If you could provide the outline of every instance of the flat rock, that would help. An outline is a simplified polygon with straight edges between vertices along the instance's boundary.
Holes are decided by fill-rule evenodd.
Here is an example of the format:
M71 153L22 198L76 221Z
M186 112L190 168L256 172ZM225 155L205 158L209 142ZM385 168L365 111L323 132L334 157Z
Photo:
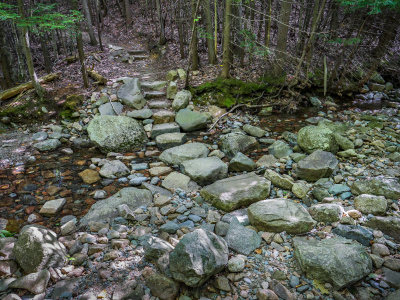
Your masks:
M215 207L230 212L243 206L247 206L255 202L265 199L270 194L270 181L253 173L249 173L220 180L210 185L203 188L200 192L201 196Z
M298 234L305 233L311 230L316 223L307 211L301 204L293 202L293 201L281 198L282 199L272 199L260 201L249 206L248 211L249 220L251 224L261 230L269 232L280 232L285 231L290 234Z
M109 115L114 116L122 114L123 106L120 102L115 102L109 103L111 102L107 103L106 103L99 106L99 113L102 115Z
M259 167L263 167L267 168L272 167L276 167L276 163L280 162L272 155L264 155L256 162L256 166Z
M268 149L269 154L273 155L274 157L278 159L289 156L289 155L293 153L293 151L290 147L289 145L282 141L278 140L279 141L274 142Z
M400 218L395 216L381 217L377 216L372 218L365 223L365 226L367 226L373 229L379 230L393 238L399 242L400 240Z
M236 218L233 218L231 222L227 233L225 239L227 243L229 248L241 254L249 255L256 249L260 247L262 239L257 233L256 231L247 228L240 224Z
M244 152L249 149L257 145L257 141L254 137L246 135L243 133L237 132L233 132L235 133L229 133L225 135L221 135L220 137L221 145L221 150L229 157L233 157L239 152Z
M165 150L159 157L159 159L164 162L171 165L180 164L185 161L194 159L199 158L204 158L208 156L209 152L207 146L201 143L190 143L175 147Z
M188 175L191 179L197 183L202 186L212 183L216 181L227 177L228 171L228 167L222 160L217 157L213 156L213 157L200 158L191 160L184 161L181 165L181 169L182 173Z
M12 288L25 289L35 294L40 294L45 292L48 283L50 278L50 272L47 270L42 270L40 271L35 273L31 273L25 276L18 278L9 284L9 288Z
M158 124L171 123L175 121L175 113L171 111L167 110L160 110L156 112L153 115L154 124Z
M356 195L367 194L379 196L383 196L389 199L400 199L400 184L398 178L390 177L385 177L381 176L362 181L356 181L351 185L351 189L352 193Z
M141 82L141 87L145 89L147 89L159 91L163 89L164 89L167 84L167 81L156 81L152 82L144 81L145 82Z
M286 190L291 190L293 186L294 182L293 183L293 178L287 175L281 175L273 170L267 169L265 173L264 172L264 177L270 181L272 185L279 187Z
M114 218L119 216L118 207L123 204L126 204L130 210L134 211L141 206L146 206L152 203L153 197L149 190L133 188L134 187L128 187L122 189L118 192L112 196L104 200L99 201L92 205L88 213L81 219L80 224L83 225L87 225L91 221L100 222L108 218Z
M51 200L46 202L40 210L39 213L43 215L52 216L56 215L57 213L61 211L66 202L66 199L64 198L59 198L61 199Z
M316 150L315 152L303 159L298 162L297 169L297 174L299 178L309 181L316 181L321 178L326 177L330 177L335 170L338 164L338 160L336 158L332 153L320 150Z
M176 189L180 189L186 192L191 192L197 189L198 185L193 181L191 179L189 176L182 174L178 172L173 172L166 176L161 185L168 190L175 192Z
M161 195L168 197L172 197L172 193L168 190L163 188L149 183L143 182L142 183L142 187L148 190L154 195L158 193Z
M387 207L387 201L385 197L383 196L377 196L365 194L362 194L354 198L354 207L358 210L364 214L380 215L384 215L386 213Z
M142 110L138 110L127 112L127 116L132 118L139 119L148 119L152 117L153 115L153 113L151 109L140 109Z
M61 146L61 142L57 139L49 139L35 144L34 147L40 151L52 151L56 149L60 146Z
M350 239L358 241L358 242L367 247L371 245L370 243L373 239L373 233L369 230L363 227L354 225L346 225L340 224L332 230L333 234L339 235L347 239Z
M243 172L244 171L250 172L254 170L256 166L255 162L251 159L239 151L231 160L229 163L228 167L229 171Z
M264 136L266 132L266 131L260 128L261 127L254 126L247 124L243 126L243 130L250 135L256 137L260 138Z
M99 172L100 175L106 178L117 178L125 176L130 174L130 170L126 167L124 163L118 160L113 160L115 161L109 161L105 163L102 167Z
M152 127L151 136L152 139L155 139L157 136L168 133L178 133L180 132L180 128L178 124L174 123L165 123L163 124L157 124Z
M85 184L92 184L101 180L101 179L98 172L94 170L90 169L85 169L85 170L77 174L82 179Z
M174 132L176 133L167 133L159 135L156 138L156 142L158 147L163 150L182 145L182 144L186 143L187 139L186 133Z
M320 241L313 239L309 239L302 237L294 237L293 242L295 250L295 257L299 263L303 271L307 277L316 279L320 281L330 283L337 290L352 284L368 275L372 270L372 260L362 245L358 244L346 239L338 238L324 239Z
M204 114L194 111L189 110L191 109L183 109L179 110L175 117L176 122L181 128L184 132L189 132L203 129L207 128L207 118Z

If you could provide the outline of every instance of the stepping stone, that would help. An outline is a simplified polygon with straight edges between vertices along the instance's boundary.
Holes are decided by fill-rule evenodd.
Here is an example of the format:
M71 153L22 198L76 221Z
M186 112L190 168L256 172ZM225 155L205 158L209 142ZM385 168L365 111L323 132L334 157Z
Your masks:
M158 91L153 91L149 92L145 92L144 94L144 97L149 100L152 99L156 99L166 97L166 93Z
M158 124L171 123L175 121L175 113L169 110L161 110L153 114L154 124Z
M134 60L144 60L149 59L149 55L133 55Z
M338 161L335 156L331 153L325 151L317 150L310 155L303 159L298 162L297 171L297 175L298 177L307 181L316 181L321 178L330 177L338 165Z
M201 143L190 143L168 149L163 152L159 157L159 160L171 165L180 164L185 161L194 159L199 158L204 158L208 156L209 152L207 146ZM163 125L165 124L160 124Z
M197 189L198 187L196 183L190 179L190 177L185 175L178 172L172 172L164 179L161 185L165 188L171 191L174 191L179 188L180 189L186 192L191 192Z
M147 89L156 91L160 91L160 90L164 89L167 84L167 81L157 81L151 82L147 81L143 81L142 83L141 81L141 85L143 89Z
M187 140L186 133L180 133L177 132L173 133L167 133L159 135L156 138L157 145L160 149L164 150L170 148L184 144Z
M64 198L59 198L61 199L51 200L46 202L43 206L39 212L39 214L45 215L52 216L56 215L62 208L65 204L66 203L66 199Z
M131 49L126 51L131 55L142 55L147 53L147 51L142 49Z
M261 244L262 239L257 233L256 231L247 228L240 224L236 218L233 218L231 222L227 233L225 239L227 243L229 248L241 254L248 255L258 248Z
M127 112L127 116L132 118L139 119L148 119L152 117L153 115L153 114L152 110L148 109L140 109L142 110L138 110Z
M214 182L220 179L226 178L228 173L228 167L222 160L217 157L213 156L214 157L200 158L186 161L181 164L181 172L187 175L198 184L203 186Z
M215 207L223 210L229 212L267 198L270 192L270 181L253 173L249 173L220 180L203 188L200 192L201 196Z
M167 100L161 100L163 101L158 100L160 101L154 101L148 102L148 104L149 108L154 109L163 109L170 108L171 106L171 102Z
M228 134L220 136L221 144L221 150L229 157L234 157L238 152L242 152L242 153L249 149L258 144L256 138L243 134L245 133L237 132L233 132Z
M170 133L178 133L180 132L180 128L178 124L174 123L166 123L162 124L157 124L153 126L151 134L151 138L154 139L158 136L163 134Z
M171 192L166 189L153 185L149 183L143 182L142 185L142 187L148 190L153 194L151 195L159 194L168 197L172 197L173 195Z
M187 132L204 129L207 128L207 123L208 119L207 118L204 114L186 109L181 109L176 115L175 119L178 124L182 129L183 131Z
M99 106L99 108L98 108L101 115L111 115L113 116L122 114L123 106L121 103L117 102L113 102L111 103L106 103Z

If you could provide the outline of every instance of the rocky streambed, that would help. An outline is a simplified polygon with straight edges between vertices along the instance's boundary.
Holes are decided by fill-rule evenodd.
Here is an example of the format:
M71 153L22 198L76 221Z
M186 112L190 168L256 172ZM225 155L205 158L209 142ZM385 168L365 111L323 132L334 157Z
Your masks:
M169 73L165 82L145 82L127 78L118 80L100 93L94 93L71 113L76 120L13 129L26 140L8 138L4 159L6 166L0 173L0 225L4 235L17 232L13 237L0 237L0 299L313 299L399 299L400 275L400 216L398 202L400 195L400 113L393 107L373 111L354 109L339 111L333 102L315 102L317 107L301 119L263 118L242 113L228 115L208 133L207 128L226 111L215 106L197 107L192 104L190 93L178 89L186 75L181 71Z

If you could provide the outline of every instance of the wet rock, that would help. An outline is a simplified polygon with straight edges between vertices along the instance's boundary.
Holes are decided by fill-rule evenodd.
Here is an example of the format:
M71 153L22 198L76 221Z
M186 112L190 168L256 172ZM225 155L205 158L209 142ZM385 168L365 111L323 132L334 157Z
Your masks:
M330 223L335 222L340 220L343 214L343 208L341 205L337 204L325 203L327 204L319 204L311 206L308 210L310 214L313 219L319 222Z
M32 140L37 141L43 141L47 139L48 135L48 134L49 133L41 131L43 132L38 132L32 135Z
M233 157L239 152L243 152L251 148L256 145L257 145L257 140L253 137L244 134L244 133L239 132L235 132L233 133L229 133L225 135L221 135L220 137L221 145L221 150L229 157Z
M162 300L175 300L178 295L180 287L180 284L175 281L172 279L164 275L158 274L152 274L146 281L146 285L150 288L152 295Z
M282 141L278 140L279 141L274 142L268 149L269 154L273 155L274 157L278 159L281 158L286 157L293 153L293 150L287 144Z
M335 289L340 289L353 283L367 276L372 270L372 262L370 257L366 252L363 246L348 240L341 238L324 239L320 241L313 239L309 239L301 237L294 237L293 240L295 251L295 256L305 274L309 277L332 284Z
M142 110L137 110L128 112L127 115L129 117L137 119L150 119L153 115L153 113L151 109L140 109Z
M156 138L157 146L161 149L163 150L182 145L183 144L187 141L186 133L181 133L175 132L177 133L167 133L159 135Z
M99 181L101 179L98 172L94 170L89 169L85 169L85 170L77 174L82 179L85 184L92 184Z
M205 282L213 275L223 270L228 261L228 248L227 244L223 239L208 231L201 229L197 229L192 232L185 235L170 254L170 268L174 279L183 282L190 287L194 287L202 285Z
M327 152L319 150L316 150L315 152L298 162L297 169L297 175L298 177L308 181L316 181L321 178L331 176L338 164L338 161L332 153Z
M280 232L285 231L290 234L295 234L304 233L310 231L315 224L315 222L305 208L301 204L293 202L294 201L283 199L271 199L269 200L264 200L250 205L248 209L248 215L251 224L261 230L269 232Z
M204 186L205 185L210 184L216 181L227 177L228 167L223 161L216 157L209 157L205 158L201 158L190 160L184 161L181 165L181 172L187 175L194 181L200 185Z
M35 225L27 225L22 228L17 241L14 246L13 253L18 263L26 273L33 273L50 267L59 268L63 267L66 260L67 251L64 245L58 242L56 233L44 227Z
M260 246L262 240L260 236L258 235L256 231L247 228L241 225L237 219L233 218L231 222L227 233L225 239L229 248L241 254L248 255Z
M124 188L112 196L104 200L99 201L92 205L89 211L80 221L81 225L86 225L91 221L100 222L108 218L115 218L119 216L118 206L125 204L133 211L141 206L146 206L152 203L153 197L150 191L143 189L139 189L131 187L127 187L129 188Z
M264 136L266 132L266 131L260 128L260 127L253 126L251 125L247 124L243 126L243 130L250 135L256 137L260 138Z
M293 186L293 180L290 176L286 175L281 175L278 173L269 169L268 168L264 174L264 177L269 180L270 180L273 185L287 190L291 190Z
M141 147L147 142L147 138L143 126L133 119L125 116L98 116L91 120L87 129L90 138L103 153L129 151L135 148Z
M201 196L215 207L229 212L241 207L242 206L246 206L250 204L264 199L269 195L270 189L270 181L258 176L253 173L249 173L220 180L210 185L203 188L200 192Z
M51 200L46 202L43 206L39 212L40 214L49 216L53 216L57 214L57 213L61 211L66 202L66 199L64 198L59 198L61 199Z
M176 122L181 128L184 132L188 132L207 128L207 118L205 115L195 111L192 111L188 109L182 109L180 110L179 110L175 117Z
M124 80L124 83L120 88L117 93L117 95L119 99L123 104L136 109L142 109L143 107L146 103L146 101L141 91L141 87L140 82L138 78L126 78L126 80Z
M50 278L50 274L48 270L42 270L40 271L35 273L31 273L27 275L17 279L9 284L9 288L14 288L25 289L35 294L40 294L46 291L46 289L48 282Z
M148 245L146 245L146 250L144 254L145 258L151 260L156 261L165 254L172 252L174 248L171 244L159 238L155 237L151 237L147 242Z
M182 174L178 172L173 172L166 176L161 185L168 190L173 191L180 189L186 192L191 192L197 189L198 185L193 181L191 179L189 176Z
M99 172L100 175L106 178L117 178L125 176L130 174L130 170L126 167L124 163L118 160L113 160L115 161L109 161L104 164Z
M400 184L398 178L380 176L380 177L371 178L371 179L363 181L356 181L352 184L351 189L352 193L356 195L367 194L379 196L384 196L390 199L396 199L400 198Z
M60 146L61 146L61 142L57 139L50 139L42 142L36 143L34 146L34 148L38 149L40 151L52 151L56 149Z
M204 158L208 156L209 152L208 148L204 144L200 143L190 143L168 149L163 152L159 157L160 160L166 163L171 165L180 164L185 161L194 159L199 158Z
M308 153L312 153L317 150L320 150L335 153L338 151L338 145L335 139L331 130L323 126L316 126L310 125L312 126L307 126L300 129L297 140L298 144L304 151Z
M174 100L172 104L172 107L174 111L178 111L187 107L192 98L190 91L184 90L177 92L175 96L174 95Z
M365 214L379 215L383 215L386 213L387 205L387 201L384 196L377 196L365 194L363 194L356 197L355 197L354 201L354 205L356 209Z
M249 172L254 170L256 166L255 162L251 159L239 151L231 160L228 167L229 171L233 171L240 172L247 171Z
M332 232L337 235L339 235L347 239L350 239L355 240L359 242L363 245L366 246L370 246L371 239L372 241L373 239L373 235L371 231L365 228L360 226L350 225L344 225L340 224L335 228L334 228Z

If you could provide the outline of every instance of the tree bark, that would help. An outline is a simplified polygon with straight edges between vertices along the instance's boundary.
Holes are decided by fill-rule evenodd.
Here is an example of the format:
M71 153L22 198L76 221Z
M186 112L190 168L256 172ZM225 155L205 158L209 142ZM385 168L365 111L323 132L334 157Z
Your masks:
M97 45L97 41L94 33L91 16L88 3L88 0L82 0L83 11L84 11L86 22L90 39L92 45L95 46Z
M102 21L101 8L101 4L100 0L96 0L95 6L96 14L96 20L98 35L99 42L101 51L105 51L104 50L101 37L101 25Z
M12 58L11 53L8 47L7 48L6 40L3 28L3 24L1 24L0 27L0 63L3 75L4 75L4 80L5 86L6 88L10 88L13 86L13 82L11 72L11 62L10 58Z
M35 71L32 57L29 46L29 37L27 28L25 26L21 26L21 39L23 50L25 55L29 73L34 87L36 92L40 99L44 99L43 98L45 91L38 81L37 76ZM24 4L23 0L18 0L18 10L21 20L25 19L25 15Z
M185 38L183 30L182 18L181 5L181 0L177 0L177 8L175 11L175 15L177 22L178 31L179 39L180 51L181 59L185 59L184 42Z
M267 11L265 18L265 36L264 43L266 50L268 50L270 41L271 28L272 18L271 20L272 12L272 0L267 0L266 6L267 5L266 11Z
M52 71L50 54L47 45L46 38L44 35L40 35L40 37L39 37L42 50L44 61L45 65L46 73L51 73Z
M125 7L126 23L126 27L127 27L131 24L132 20L130 8L130 5L129 0L124 0Z
M213 29L212 19L211 12L211 7L210 0L204 0L204 12L206 21L207 35L207 37L208 59L210 64L216 64L216 58L214 45L214 41L213 34L214 34Z
M223 41L223 62L221 78L229 78L230 76L230 48L231 22L232 0L226 0L225 5L226 3L225 10L224 22Z
M164 45L166 43L165 32L165 19L162 12L161 2L160 0L156 0L156 5L160 28L160 34L159 43L160 45Z
M287 42L290 17L292 6L292 0L285 0L287 1L282 1L279 20L278 29L277 43L276 54L277 61L275 65L275 71L279 74L283 73L284 69L283 70L284 64L283 60L286 56Z
M196 9L196 0L191 0L192 13L193 17L192 19L193 25L193 34L191 42L191 46L192 56L191 54L192 60L192 70L198 70L199 66L198 46L198 34L196 18L197 18Z

